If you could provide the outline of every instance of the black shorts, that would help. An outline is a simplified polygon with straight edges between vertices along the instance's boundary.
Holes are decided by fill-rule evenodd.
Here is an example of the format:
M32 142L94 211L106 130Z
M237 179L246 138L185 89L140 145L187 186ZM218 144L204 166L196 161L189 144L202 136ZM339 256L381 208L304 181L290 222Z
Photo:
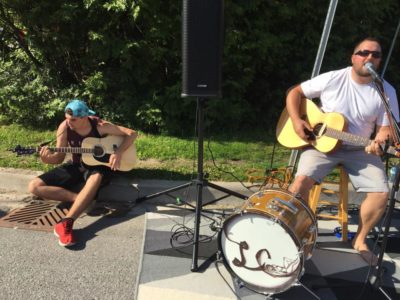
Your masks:
M105 166L93 166L83 167L78 164L72 164L68 163L57 167L50 171L43 174L38 177L45 182L46 185L51 186L56 186L65 188L70 189L82 183L86 182L90 175L99 173L103 175L102 180L101 186L107 185L110 181L111 173L112 173L111 169Z

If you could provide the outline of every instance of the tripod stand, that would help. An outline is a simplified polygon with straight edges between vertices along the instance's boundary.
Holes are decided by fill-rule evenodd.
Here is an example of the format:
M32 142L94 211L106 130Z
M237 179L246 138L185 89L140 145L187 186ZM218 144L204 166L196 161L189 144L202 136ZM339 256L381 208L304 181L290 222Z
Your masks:
M398 169L394 176L393 185L389 197L389 204L385 218L383 226L385 227L381 246L377 265L375 268L375 272L371 276L369 281L371 285L374 290L380 290L388 300L392 298L386 293L382 287L382 278L384 273L383 262L383 257L386 249L391 222L396 200L396 196L399 188L400 178L400 173Z
M197 164L197 179L175 187L153 194L138 198L136 202L140 202L179 190L186 188L196 183L196 189L197 193L196 200L194 234L191 271L195 272L199 269L198 264L198 255L199 233L200 222L202 206L203 206L203 188L207 186L233 196L243 199L247 199L247 196L225 188L210 182L204 179L203 163L204 155L204 110L206 99L198 96L197 101L197 114L196 118L197 122L198 153ZM221 198L214 200L214 202L220 200Z

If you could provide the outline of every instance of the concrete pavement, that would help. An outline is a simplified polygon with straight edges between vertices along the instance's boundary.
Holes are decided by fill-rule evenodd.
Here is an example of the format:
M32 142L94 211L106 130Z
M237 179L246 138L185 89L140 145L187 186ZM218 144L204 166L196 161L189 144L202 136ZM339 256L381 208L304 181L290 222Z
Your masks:
M124 204L131 208L124 214L114 217L110 215L96 215L85 213L76 222L75 228L79 244L71 249L66 249L58 245L56 237L51 233L40 231L6 228L0 227L0 299L135 299L144 241L146 211L157 211L159 207L176 204L178 199L195 205L197 192L195 182L188 187L178 189L169 196L165 194L142 202L135 205L136 199L187 184L183 182L160 180L132 180L118 175L109 185L101 191L98 198L99 203ZM24 170L0 169L0 217L5 215L10 209L23 206L33 198L25 191L29 181L40 173ZM245 201L237 197L229 196L217 202L212 201L227 194L206 186L202 191L204 203L212 202L210 208L240 208ZM216 185L247 196L252 195L257 189L249 190L239 183L224 183L220 182ZM350 203L359 203L361 196L355 197L351 189Z
M111 185L100 193L98 200L127 204L133 208L124 215L117 217L83 214L76 222L74 227L79 243L70 250L59 246L56 237L51 233L40 231L6 228L0 227L0 297L7 300L26 299L134 299L144 239L146 211L156 211L158 205L169 205L175 203L177 198L195 204L196 185L178 190L170 197L166 195L147 200L133 207L137 198L156 193L186 183L159 180L131 181L126 178L120 177L112 181ZM0 217L5 215L10 209L24 206L32 199L26 191L28 182L40 173L23 170L0 169ZM218 205L233 207L242 205L243 200L231 196L219 201ZM203 198L205 203L224 194L214 189L203 188ZM224 187L248 195L252 193L237 183L220 183Z

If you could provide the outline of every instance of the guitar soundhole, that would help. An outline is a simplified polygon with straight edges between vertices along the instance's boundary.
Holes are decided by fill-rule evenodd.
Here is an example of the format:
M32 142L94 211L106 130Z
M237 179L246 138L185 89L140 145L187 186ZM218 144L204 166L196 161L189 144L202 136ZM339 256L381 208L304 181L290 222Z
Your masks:
M304 131L307 136L307 140L312 141L316 140L316 138L314 132L311 131L307 129L304 129Z
M96 157L100 157L104 155L104 149L100 146L94 146L93 153L94 156Z
M320 137L324 135L326 130L326 127L323 126L323 123L319 123L315 125L313 129L313 132L316 137Z

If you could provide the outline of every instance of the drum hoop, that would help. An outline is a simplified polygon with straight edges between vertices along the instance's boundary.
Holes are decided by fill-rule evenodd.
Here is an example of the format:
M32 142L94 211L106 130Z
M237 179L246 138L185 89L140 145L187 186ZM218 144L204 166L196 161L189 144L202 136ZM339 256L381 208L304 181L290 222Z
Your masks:
M309 207L302 200L302 199L287 191L282 189L269 188L255 193L247 199L245 206L243 206L241 211L233 214L226 219L218 235L218 249L223 261L223 263L231 275L237 278L248 288L258 293L266 294L271 294L271 291L265 291L268 290L280 290L275 293L281 293L292 287L295 283L299 281L306 259L304 251L304 247L310 243L306 243L303 245L290 226L286 224L280 219L266 211L251 208L249 204L252 197L261 194L259 193L267 194L268 192L273 193L280 193L289 197L288 201L292 199L296 199L304 209L310 218L312 223L315 227L315 230L311 233L313 238L313 244L310 252L311 254L315 247L317 238L317 220L315 215ZM251 214L265 217L278 224L289 234L295 244L296 248L298 249L300 262L297 268L292 274L294 280L288 284L281 284L280 286L273 288L264 287L246 282L247 281L235 273L228 261L222 247L222 234L224 234L226 239L232 242L225 232L226 227L235 219L244 214Z
M218 248L221 255L223 259L222 260L225 266L231 275L239 279L249 289L262 294L267 295L272 293L270 292L266 292L264 288L260 286L246 282L247 281L236 274L230 266L222 248L222 238L221 236L224 231L225 224L231 223L230 222L241 214L234 214L227 219L218 234ZM295 282L298 281L304 267L304 253L298 257L300 257L300 261L298 266L293 274L297 273L293 282L283 289L276 293L280 293L284 292L294 285ZM294 241L298 249L299 247L299 242L296 236ZM265 215L255 211L250 213L259 215L266 216ZM293 233L291 229L290 231L284 230L289 233L293 240ZM282 284L281 286L274 288L275 290L286 285ZM225 235L226 239L230 240L226 234ZM286 227L288 225L282 224Z

